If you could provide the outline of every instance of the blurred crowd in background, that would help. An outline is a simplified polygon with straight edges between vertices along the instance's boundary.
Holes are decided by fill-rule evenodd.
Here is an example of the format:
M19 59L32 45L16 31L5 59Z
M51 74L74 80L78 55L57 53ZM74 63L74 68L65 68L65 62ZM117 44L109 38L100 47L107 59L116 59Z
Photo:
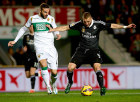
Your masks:
M131 53L136 59L140 61L140 26L139 28L140 22L140 16L139 12L140 0L1 0L0 2L0 6L39 6L42 2L46 2L47 3L51 6L80 6L81 10L81 12L87 11L90 12L93 17L93 19L98 20L102 20L106 22L119 24L126 25L133 23L137 25L137 28L135 29L110 29L108 30L109 34L113 34L114 38L118 39L123 45L125 47L126 47L128 52L132 52ZM20 51L19 49L17 52Z

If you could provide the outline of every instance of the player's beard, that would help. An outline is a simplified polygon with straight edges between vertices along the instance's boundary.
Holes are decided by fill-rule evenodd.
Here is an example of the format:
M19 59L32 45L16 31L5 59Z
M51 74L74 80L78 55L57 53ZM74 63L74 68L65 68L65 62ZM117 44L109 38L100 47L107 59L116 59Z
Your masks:
M44 17L44 16L41 12L40 14L43 19L46 19L47 17L48 16Z

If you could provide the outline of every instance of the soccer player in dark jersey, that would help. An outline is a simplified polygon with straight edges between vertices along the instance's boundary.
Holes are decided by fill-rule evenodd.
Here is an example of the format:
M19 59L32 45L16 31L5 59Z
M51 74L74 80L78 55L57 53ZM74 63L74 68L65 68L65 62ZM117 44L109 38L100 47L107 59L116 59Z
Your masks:
M137 26L134 24L130 24L127 26L120 25L112 23L106 23L102 21L96 21L92 18L90 13L88 12L84 12L82 16L82 20L79 21L75 23L69 24L71 25L61 26L53 29L51 28L47 25L45 26L49 27L50 31L63 31L71 29L78 30L80 33L80 40L79 45L76 50L76 51L72 57L70 62L69 62L67 71L68 83L66 88L65 91L66 94L69 93L71 87L73 83L72 77L73 75L73 70L80 67L83 64L90 64L93 68L96 73L97 77L97 80L99 84L100 88L100 96L105 95L106 91L106 89L104 85L103 75L101 71L101 67L102 59L100 54L99 45L99 35L100 31L109 28L125 28L123 29L130 28L134 28Z
M30 26L30 30L31 34L28 34L24 35L23 40L24 51L25 51L24 55L24 59L25 73L27 78L30 78L31 84L31 91L30 89L29 93L33 93L35 92L34 87L35 89L35 82L36 78L34 77L39 76L41 76L41 72L40 71L37 73L35 73L35 72L38 67L38 62L37 60L35 51L34 46L34 36L32 32L31 28Z

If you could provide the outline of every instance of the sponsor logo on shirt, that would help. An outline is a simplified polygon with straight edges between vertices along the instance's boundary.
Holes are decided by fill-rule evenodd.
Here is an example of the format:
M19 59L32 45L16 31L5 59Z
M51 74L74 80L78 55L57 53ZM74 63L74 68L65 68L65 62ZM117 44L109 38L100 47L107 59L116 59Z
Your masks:
M86 32L82 34L83 37L88 38L96 38L96 35L94 35L90 34L92 33Z
M39 30L46 30L46 28L45 24L36 24L36 29Z

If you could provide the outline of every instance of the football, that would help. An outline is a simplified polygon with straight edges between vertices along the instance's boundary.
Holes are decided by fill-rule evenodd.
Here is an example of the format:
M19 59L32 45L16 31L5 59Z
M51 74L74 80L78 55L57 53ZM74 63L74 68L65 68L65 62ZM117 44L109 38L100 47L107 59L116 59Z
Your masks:
M84 96L91 96L93 92L93 91L92 87L88 85L84 85L81 89L81 94Z

